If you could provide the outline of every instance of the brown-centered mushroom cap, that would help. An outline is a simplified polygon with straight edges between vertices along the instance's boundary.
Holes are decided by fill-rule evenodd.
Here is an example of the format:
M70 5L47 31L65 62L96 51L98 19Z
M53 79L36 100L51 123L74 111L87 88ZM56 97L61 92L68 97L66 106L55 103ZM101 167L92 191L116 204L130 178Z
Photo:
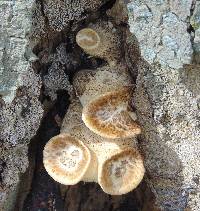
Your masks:
M104 192L105 192L112 195L120 195L125 194L136 188L142 180L144 175L145 171L142 158L138 151L133 148L131 149L125 150L112 156L103 163L100 165L99 170L98 181Z
M112 139L121 138L128 138L133 137L141 133L141 129L140 127L133 118L135 113L130 110L128 105L131 94L131 90L128 88L124 88L118 91L109 92L91 101L85 106L84 106L82 114L82 119L87 127L92 131L97 134L103 137Z
M77 183L81 180L88 168L91 161L91 155L89 149L79 140L78 140L71 136L66 134L61 134L52 138L46 145L43 152L43 160L44 166L49 175L56 181L62 184L67 185L72 185Z
M100 38L98 34L94 29L90 28L85 28L81 30L80 30L76 36L76 41L78 45L82 48L87 51L91 51L98 48L99 47L101 38Z

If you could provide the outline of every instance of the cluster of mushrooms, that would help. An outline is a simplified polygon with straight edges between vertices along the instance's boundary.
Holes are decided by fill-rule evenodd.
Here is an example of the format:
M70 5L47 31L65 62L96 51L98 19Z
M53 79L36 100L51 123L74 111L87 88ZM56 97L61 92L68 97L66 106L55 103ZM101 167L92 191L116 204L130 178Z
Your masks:
M81 181L88 182L96 182L100 185L104 192L113 195L119 195L124 194L136 188L143 178L145 170L142 157L137 148L136 135L141 133L140 127L136 122L136 114L131 110L130 103L132 96L132 81L125 64L121 59L120 48L120 37L113 25L109 22L102 22L100 23L92 24L78 32L76 36L76 42L85 52L92 56L98 57L106 60L108 65L92 70L82 70L77 73L73 80L73 86L76 94L71 101L71 103L62 123L60 134L50 139L46 145L43 152L43 159L44 165L49 175L56 181L65 185L74 185Z

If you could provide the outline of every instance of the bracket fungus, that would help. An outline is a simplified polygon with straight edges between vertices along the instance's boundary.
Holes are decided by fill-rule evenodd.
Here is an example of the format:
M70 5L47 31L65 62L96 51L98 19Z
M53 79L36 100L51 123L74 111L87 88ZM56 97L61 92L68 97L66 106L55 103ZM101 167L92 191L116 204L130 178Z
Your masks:
M110 139L106 139L93 133L85 126L81 120L82 105L75 99L70 106L67 113L64 118L61 130L61 134L51 139L47 144L44 150L44 165L50 175L57 181L63 184L68 185L74 184L80 181L93 182L98 182L104 192L114 195L119 195L124 194L136 188L143 178L145 171L142 158L136 147L135 139L120 139L114 140ZM57 161L61 159L65 160L63 165L63 161ZM63 152L62 156L60 155L62 151L61 148L63 148Z
M109 22L102 21L95 24L91 24L86 28L84 28L77 33L76 37L76 41L77 43L84 51L92 56L98 57L106 60L109 64L110 65L115 65L120 59L120 54L121 56L120 49L120 36L116 29L111 22L107 21Z
M105 66L97 69L96 71L88 70L83 70L77 73L74 78L73 85L80 100L83 106L82 118L87 127L95 133L106 138L112 138L110 139L121 138L128 138L133 137L141 133L140 126L136 122L136 117L135 113L131 109L129 103L131 99L132 95L132 82L125 65L121 64L114 67Z

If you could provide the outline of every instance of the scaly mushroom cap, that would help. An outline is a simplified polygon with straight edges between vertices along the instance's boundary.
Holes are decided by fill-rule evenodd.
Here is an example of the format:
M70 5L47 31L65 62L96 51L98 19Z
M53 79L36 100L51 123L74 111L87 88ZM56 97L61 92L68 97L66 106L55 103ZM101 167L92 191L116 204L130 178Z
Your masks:
M119 138L128 138L133 137L141 133L141 129L139 125L135 121L134 116L135 116L133 112L129 111L128 104L130 98L131 92L130 88L125 88L118 91L109 92L100 96L89 103L85 106L84 106L82 114L82 119L87 127L92 131L97 134L103 137L112 139Z
M84 51L92 56L98 57L106 60L111 65L115 65L119 60L120 62L120 36L116 29L114 28L113 23L109 22L102 21L95 24L91 24L86 28L83 29L78 32L76 36L76 41L77 43Z
M99 176L98 181L104 192L105 192L112 195L120 195L125 194L129 192L137 187L141 181L144 175L145 171L143 163L143 160L139 152L134 149L128 149L130 150L126 150L114 155L103 163L99 168Z
M61 134L52 138L46 145L43 152L43 160L44 166L49 175L56 181L62 184L67 185L72 185L78 183L82 178L87 170L91 160L91 155L89 149L79 140L78 140L71 136L66 134Z

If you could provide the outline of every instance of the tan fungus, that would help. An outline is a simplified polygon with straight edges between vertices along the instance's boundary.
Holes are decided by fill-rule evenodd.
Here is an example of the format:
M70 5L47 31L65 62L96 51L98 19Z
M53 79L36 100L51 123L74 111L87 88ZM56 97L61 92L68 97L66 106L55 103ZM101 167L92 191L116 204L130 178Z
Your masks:
M76 41L77 43L84 51L92 56L98 57L104 59L111 65L115 65L120 59L120 54L121 56L120 49L120 36L116 29L111 22L102 21L95 24L90 24L88 27L81 30L77 33L76 37Z
M127 69L125 65L121 63L120 65L113 67L106 66L99 68L95 71L91 70L83 70L77 73L74 78L73 85L80 100L83 106L82 118L87 127L91 130L97 134L107 138L120 138L133 137L141 132L140 126L136 122L136 116L134 112L130 109L129 102L132 97L132 82Z
M80 140L87 146L91 153L91 162L86 173L85 174L82 179L84 181L94 181L98 182L104 191L109 194L116 195L124 194L128 192L137 187L137 186L143 178L144 172L143 160L136 148L136 139L116 139L118 140L108 139L104 138L95 134L88 129L81 120L81 115L82 107L77 100L71 104L67 113L64 119L62 126L61 133L67 133L74 137L76 140Z
M126 138L133 137L141 133L141 129L139 125L135 121L136 117L131 110L129 110L128 102L131 94L131 90L125 88L122 90L113 92L109 92L92 101L86 106L84 107L82 115L82 119L87 127L92 131L97 134L106 138L114 139L117 138Z
M109 66L100 67L95 70L83 70L78 72L75 76L73 82L74 88L79 99L73 99L71 104L64 118L61 129L61 134L52 138L46 145L44 149L44 165L49 175L57 181L63 184L68 185L76 184L80 181L91 182L97 182L106 193L114 195L119 195L124 194L136 188L143 178L145 171L142 158L137 149L135 136L141 132L140 126L136 122L136 115L131 109L129 103L132 97L132 81L125 64L120 59L120 36L114 27L111 22L100 22L102 23L91 24L77 33L76 40L79 46L87 53L93 56L104 59L108 62Z
M85 173L89 165L91 160L91 156L90 152L86 146L80 141L66 134L61 134L52 138L46 145L43 152L43 160L44 166L49 175L56 181L62 184L67 185L72 185L77 183L81 180Z

